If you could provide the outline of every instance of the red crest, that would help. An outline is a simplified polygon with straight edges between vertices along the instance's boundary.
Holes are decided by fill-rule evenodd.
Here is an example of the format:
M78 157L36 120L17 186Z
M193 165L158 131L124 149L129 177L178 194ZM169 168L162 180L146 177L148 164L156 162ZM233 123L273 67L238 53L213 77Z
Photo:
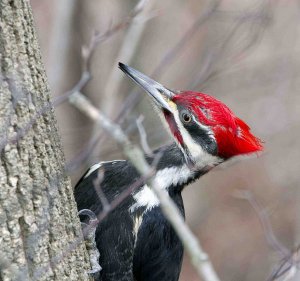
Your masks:
M234 115L234 113L222 102L206 94L187 91L175 95L172 99L177 105L181 105L189 109L198 119L200 123L211 128L214 133L218 146L218 155L224 158L228 158L237 155L261 151L263 148L261 140L256 137L251 133L248 125L243 121Z

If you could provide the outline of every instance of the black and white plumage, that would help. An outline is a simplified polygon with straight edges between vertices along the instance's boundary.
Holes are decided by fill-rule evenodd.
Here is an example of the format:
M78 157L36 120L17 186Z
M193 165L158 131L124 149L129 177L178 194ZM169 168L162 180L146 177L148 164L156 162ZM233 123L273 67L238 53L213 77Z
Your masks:
M158 199L145 183L141 183L139 187L102 221L97 228L96 235L96 241L100 254L99 262L102 268L100 280L177 280L180 272L183 250L182 245L172 228L161 212ZM126 189L141 178L138 173L129 161L120 160L96 164L90 168L78 183L75 189L75 197L79 209L89 209L98 215L104 210L96 190L93 186L100 171L104 173L101 188L109 202L115 199ZM167 190L184 217L184 210L181 192L184 186L201 176L205 171L194 171L189 168L181 151L176 144L160 148L154 154L160 153L160 159L157 164L157 172L155 178L157 184ZM151 165L154 157L147 157L147 161Z
M115 161L98 163L91 167L80 180L75 188L75 194L78 210L87 209L98 215L102 212L104 207L100 199L99 194L103 193L109 203L120 196L124 191L138 183L135 190L102 220L96 228L96 242L100 255L99 262L102 268L98 280L107 281L178 281L182 262L183 247L171 225L163 215L157 198L147 185L141 181L138 173L131 163L125 160ZM174 143L156 150L153 157L145 157L151 166L156 155L160 155L154 178L155 185L166 190L184 217L184 208L181 193L185 186L207 172L216 165L235 155L259 151L262 147L259 140L250 133L250 128L240 119L235 116L226 105L215 99L202 93L187 92L173 92L145 75L130 67L118 64L122 70L148 93L172 136Z

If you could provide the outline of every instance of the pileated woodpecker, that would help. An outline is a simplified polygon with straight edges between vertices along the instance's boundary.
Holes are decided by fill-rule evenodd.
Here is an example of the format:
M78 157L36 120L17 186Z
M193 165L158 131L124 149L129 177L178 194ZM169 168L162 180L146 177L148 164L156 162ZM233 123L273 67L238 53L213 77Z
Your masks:
M181 193L184 187L198 178L220 163L236 155L262 151L261 141L252 134L248 125L240 119L236 117L230 109L220 101L206 94L187 91L171 91L138 71L119 62L120 69L124 72L147 92L153 101L158 113L162 118L175 142L154 151L154 156L145 156L150 165L156 154L161 154L156 167L155 181L161 188L166 190L184 216L184 208ZM176 281L179 277L183 254L183 246L173 229L162 213L158 199L147 185L143 182L115 209L96 227L96 244L100 254L99 262L102 268L99 279L103 281ZM126 160L117 160L109 162L103 162L93 165L83 176L75 187L75 197L79 210L86 209L93 211L96 215L103 211L103 206L97 192L100 187L109 203L140 179L136 169ZM103 176L100 183L94 180L98 177L100 171Z

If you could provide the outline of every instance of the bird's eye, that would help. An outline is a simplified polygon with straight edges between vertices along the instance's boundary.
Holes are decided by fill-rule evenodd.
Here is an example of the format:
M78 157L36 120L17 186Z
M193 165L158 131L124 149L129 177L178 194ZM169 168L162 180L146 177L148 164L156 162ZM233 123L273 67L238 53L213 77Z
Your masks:
M184 123L190 123L192 121L192 117L190 113L186 111L183 111L181 114L181 118Z

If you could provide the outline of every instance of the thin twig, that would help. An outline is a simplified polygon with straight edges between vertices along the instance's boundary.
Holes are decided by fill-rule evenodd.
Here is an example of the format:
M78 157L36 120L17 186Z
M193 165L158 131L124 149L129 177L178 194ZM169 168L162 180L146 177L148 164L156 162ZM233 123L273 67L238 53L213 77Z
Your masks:
M252 192L248 190L240 190L235 193L235 197L247 200L255 211L258 216L262 226L266 239L271 248L280 253L282 258L279 264L275 268L272 272L270 276L267 280L270 281L280 280L285 281L292 280L298 270L300 260L299 257L299 247L295 250L291 252L278 240L274 233L268 216L266 211L257 200Z
M269 219L266 211L254 196L252 192L248 190L240 190L235 193L236 198L246 199L250 204L255 211L260 221L267 241L270 247L281 254L282 257L286 257L290 255L290 251L279 241L275 235Z
M194 79L191 83L191 89L198 89L203 90L208 82L214 79L222 73L223 74L225 69L228 69L228 65L215 66L213 70L213 64L220 61L222 57L226 51L229 44L233 41L232 39L241 29L243 33L245 31L243 29L245 25L250 23L258 25L258 28L252 29L254 30L251 35L248 36L249 40L246 44L242 46L239 50L235 52L234 57L237 57L241 54L245 54L258 40L261 36L264 30L271 20L271 18L268 14L268 9L266 9L267 3L262 3L258 9L254 12L250 12L244 14L220 11L216 11L215 17L221 20L227 19L233 20L235 23L219 47L215 48L210 48L207 53L204 57L204 62L202 68ZM227 60L230 64L232 68L233 60L227 58Z
M144 185L148 178L149 178L155 174L155 167L160 159L161 155L156 155L152 163L152 171L146 177L141 177L123 191L115 198L109 203L109 208L104 209L97 215L95 219L86 226L83 231L83 236L87 233L93 228L94 228L100 223L114 210L125 200L138 188L143 185ZM48 271L55 268L63 259L67 258L69 253L77 248L83 241L82 237L78 237L72 241L63 249L62 254L59 254L51 258L51 263L41 267L36 270L33 274L33 280L40 280L40 277ZM40 233L47 230L48 223L44 223L46 224L40 226L38 231L34 234ZM65 175L58 175L54 177L57 178L56 179L54 184L58 184L62 179ZM85 215L87 211L93 212L86 209L84 211L80 210L79 214Z
M104 172L102 168L101 167L98 171L97 177L96 178L93 182L93 185L95 190L97 194L99 199L100 199L102 206L105 212L106 211L110 211L110 205L106 196L103 191L101 187L101 184L104 178Z
M116 59L112 66L111 70L105 85L101 103L102 108L105 114L110 115L114 106L116 101L116 97L119 92L120 86L124 76L120 75L119 74L118 68L115 67L120 59L128 64L131 62L133 57L136 52L137 47L143 33L145 26L146 21L144 20L147 16L145 12L146 5L150 6L155 1L151 0L139 0L134 9L135 16L130 23L126 32L124 39L122 40L122 44L116 57ZM94 131L100 129L98 128L94 128Z
M220 0L215 0L211 2L211 3L209 8L202 14L199 17L192 25L183 35L174 46L173 48L166 52L155 69L150 75L150 76L154 78L159 76L165 71L168 66L169 68L173 61L178 55L181 52L188 46L190 41L194 36L194 35L199 29L199 28L203 26L217 10L221 2ZM118 115L115 120L116 122L121 123L127 115L140 101L143 96L140 94L140 90L135 90L128 96L123 105Z
M4 137L0 139L0 150L1 152L8 143L16 143L23 138L36 122L36 120L42 116L50 110L66 101L70 95L77 91L80 92L89 81L91 79L91 75L89 69L90 62L97 45L104 42L110 38L118 32L128 27L131 21L142 11L140 8L136 8L129 17L113 26L102 33L95 32L91 38L90 42L87 46L83 46L82 51L82 55L83 63L81 76L79 80L71 90L67 92L62 95L55 98L52 102L48 102L38 110L34 116L24 125L22 129L18 130L16 134L11 137Z
M119 70L115 67L120 59L130 65L136 51L137 47L143 34L146 25L146 21L151 18L147 17L146 7L149 9L154 2L153 0L139 0L134 9L133 12L136 16L132 20L129 25L122 42L115 60L111 67L111 69L106 82L104 88L102 95L101 102L99 102L97 107L102 109L101 110L110 117L115 107L116 101L118 100L117 98L124 76L119 74ZM94 125L91 135L91 139L94 140L97 134L99 137L99 126ZM99 144L94 151L98 156L101 153Z
M142 115L140 115L136 122L140 137L140 140L141 146L146 154L150 156L154 156L153 155L151 148L149 146L147 139L147 135L142 123L144 119L144 116Z
M283 259L282 260L275 268L271 274L267 281L280 281L278 280L285 281L292 281L292 280L296 281L299 279L294 279L298 273L299 276L300 255L300 247L297 247L291 254L291 255Z

